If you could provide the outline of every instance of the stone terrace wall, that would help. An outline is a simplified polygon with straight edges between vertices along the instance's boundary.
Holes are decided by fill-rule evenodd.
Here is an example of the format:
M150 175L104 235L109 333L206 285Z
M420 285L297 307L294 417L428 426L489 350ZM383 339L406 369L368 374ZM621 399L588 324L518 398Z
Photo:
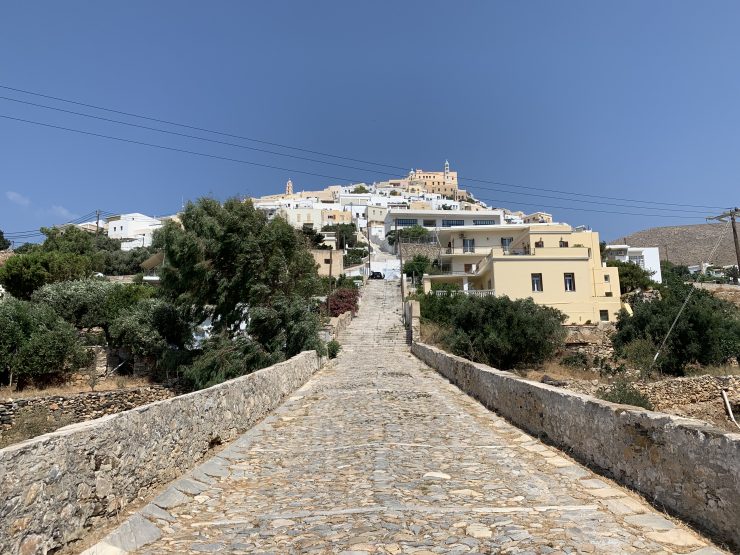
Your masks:
M676 406L687 405L711 401L715 401L721 405L719 388L727 389L731 399L740 399L740 376L710 376L706 375L686 378L675 378L646 383L635 383L634 386L649 399L655 409L660 410L670 409Z
M172 397L176 394L171 390L159 385L141 387L121 390L81 393L68 396L49 396L14 400L0 401L0 439L4 430L10 430L14 426L16 413L25 407L30 408L42 407L48 410L52 417L58 419L70 419L76 422L98 418L105 415L125 411L141 405Z
M192 466L216 443L232 439L252 426L274 408L318 370L322 362L315 351L308 351L281 363L207 389L142 406L128 411L69 426L56 431L0 450L0 472L3 494L0 506L0 553L43 553L78 539L100 519L113 516L137 497L145 497L155 488L170 481Z
M516 425L535 435L546 438L583 461L601 469L619 481L635 488L657 503L688 520L714 533L740 549L740 434L725 433L700 421L614 404L532 381L451 355L434 347L415 343L412 352L463 390Z

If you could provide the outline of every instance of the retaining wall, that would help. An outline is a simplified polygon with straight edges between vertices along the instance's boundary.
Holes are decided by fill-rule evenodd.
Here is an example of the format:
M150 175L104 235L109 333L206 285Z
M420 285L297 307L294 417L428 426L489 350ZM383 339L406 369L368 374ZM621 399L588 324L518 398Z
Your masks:
M65 427L53 432L0 450L0 473L2 484L0 503L0 553L44 553L82 537L87 529L101 519L113 516L134 499L148 496L153 489L172 480L191 467L215 444L232 439L252 426L280 403L320 368L322 362L315 351L306 351L289 360L207 389L138 407L128 411Z
M740 434L725 433L703 422L612 403L532 381L461 358L424 344L413 343L412 352L463 390L516 425L559 446L584 462L599 468L619 481L640 491L651 501L659 504L740 548Z
M66 396L57 395L14 400L0 401L0 440L6 431L12 429L15 424L18 413L24 410L40 409L47 411L50 418L57 422L77 422L101 417L105 415L128 410L139 406L175 396L173 391L161 385L150 385L141 387L108 391L87 392Z

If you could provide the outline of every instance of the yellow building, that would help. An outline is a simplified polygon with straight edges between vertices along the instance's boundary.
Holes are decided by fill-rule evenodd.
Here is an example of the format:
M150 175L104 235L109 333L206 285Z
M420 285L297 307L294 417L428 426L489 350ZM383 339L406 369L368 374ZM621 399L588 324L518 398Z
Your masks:
M450 171L449 162L446 160L443 172L432 172L419 169L412 171L408 178L409 182L409 187L414 187L421 188L425 191L431 193L435 193L450 197L456 200L461 197L466 197L467 193L458 189L458 179L456 171Z
M343 258L343 251L331 249L313 249L311 252L318 267L318 272L319 276L337 277L344 273Z
M507 296L516 299L531 297L535 302L558 309L567 315L567 323L576 324L595 323L601 321L615 321L621 307L618 269L605 267L601 261L598 232L574 230L567 224L549 224L503 225L458 227L439 231L440 251L440 275L424 275L424 291L428 292L436 285L446 283L457 284L466 294Z

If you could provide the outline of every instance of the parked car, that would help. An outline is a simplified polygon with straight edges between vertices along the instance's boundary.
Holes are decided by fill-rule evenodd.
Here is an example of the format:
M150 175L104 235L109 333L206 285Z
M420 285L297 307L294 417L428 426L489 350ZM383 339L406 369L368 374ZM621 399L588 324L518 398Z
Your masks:
M369 279L384 279L384 275L380 272L375 271L370 273Z

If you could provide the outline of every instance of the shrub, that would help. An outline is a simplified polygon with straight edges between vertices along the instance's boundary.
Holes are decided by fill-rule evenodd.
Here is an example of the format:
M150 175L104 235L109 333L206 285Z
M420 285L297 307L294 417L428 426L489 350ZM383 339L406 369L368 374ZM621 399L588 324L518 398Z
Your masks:
M9 299L0 303L0 373L5 374L10 385L16 379L20 389L31 380L42 383L57 379L69 372L90 364L93 354L83 347L73 326L64 321L49 307L15 299Z
M359 291L353 285L353 289L345 288L335 289L328 297L326 302L329 315L333 317L339 316L348 311L356 313L358 309Z
M566 333L562 325L566 317L559 310L535 304L532 299L512 300L507 297L478 297L463 295L438 296L432 293L420 296L421 315L438 323L451 324L453 332L447 343L454 353L470 359L504 369L510 369L524 365L537 365L552 357L563 345Z
M648 398L641 393L629 382L623 379L619 379L613 383L610 387L605 388L601 388L596 392L597 397L610 402L635 406L641 407L650 410L654 409Z
M590 361L588 355L584 353L580 352L576 352L567 355L562 358L561 363L565 366L573 368L578 368L585 369L590 366Z
M732 357L740 357L740 311L730 303L716 298L705 291L697 290L693 294L671 333L654 367L667 374L682 375L687 364L700 364L704 365L719 364ZM632 317L623 311L619 314L616 332L612 339L615 349L620 356L631 354L627 346L636 340L643 339L655 345L661 344L672 324L692 286L683 284L675 280L662 289L662 299L649 302L638 302L634 304ZM642 343L640 348L645 351L647 343Z
M332 359L336 358L341 348L340 344L336 340L332 340L327 343L327 349L329 358Z
M631 366L640 372L640 378L647 379L651 377L651 372L654 356L657 350L656 346L650 339L644 338L637 338L628 343L621 348L621 353L627 362Z

